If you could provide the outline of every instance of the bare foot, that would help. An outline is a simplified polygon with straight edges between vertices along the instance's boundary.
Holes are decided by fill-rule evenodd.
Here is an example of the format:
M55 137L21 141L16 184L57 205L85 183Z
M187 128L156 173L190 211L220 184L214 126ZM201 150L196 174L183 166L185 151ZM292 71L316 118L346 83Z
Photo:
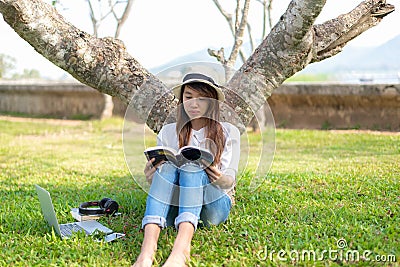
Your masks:
M153 262L153 257L151 256L147 256L140 254L136 261L132 266L133 267L151 267Z
M188 266L185 264L189 261L190 257L190 253L186 255L185 254L187 253L171 253L167 260L164 264L163 267L184 267Z

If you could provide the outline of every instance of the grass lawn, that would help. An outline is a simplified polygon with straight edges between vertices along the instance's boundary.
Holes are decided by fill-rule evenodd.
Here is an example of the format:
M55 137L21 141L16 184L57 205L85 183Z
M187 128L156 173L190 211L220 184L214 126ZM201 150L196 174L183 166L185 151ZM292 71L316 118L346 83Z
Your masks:
M276 152L271 170L263 184L255 192L238 185L236 203L227 222L217 227L197 230L193 241L191 266L277 266L297 264L302 265L333 266L353 263L364 266L377 264L376 260L387 260L386 265L400 265L400 135L394 133L294 130L280 130L276 130ZM102 122L94 121L79 121L61 124L53 120L10 120L2 118L0 124L0 266L130 266L138 255L143 235L139 230L144 210L146 194L136 185L125 163L122 142L122 119L113 119ZM115 218L102 218L101 222L115 230L126 233L126 238L110 243L99 243L88 237L76 236L67 240L62 240L51 232L42 216L34 185L37 183L50 191L60 224L72 221L69 210L84 201L100 199L107 196L119 201L123 215ZM169 228L162 232L154 266L162 265L169 253L176 235L175 229ZM142 152L138 151L138 166L131 171L135 177L142 177ZM240 182L245 183L253 177L249 172L243 172Z

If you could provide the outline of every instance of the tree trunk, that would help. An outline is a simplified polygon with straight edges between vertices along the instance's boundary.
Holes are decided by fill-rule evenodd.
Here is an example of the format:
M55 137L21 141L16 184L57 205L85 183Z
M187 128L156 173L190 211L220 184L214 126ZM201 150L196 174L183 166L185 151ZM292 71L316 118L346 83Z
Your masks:
M112 118L113 112L114 105L112 96L111 96L107 94L103 94L104 104L100 119Z
M139 117L146 120L149 127L158 132L169 113L177 103L164 84L140 65L135 59L128 54L122 42L112 38L96 38L78 29L69 23L51 6L39 0L0 0L0 11L8 24L39 53L83 83L88 85L103 93L118 97L127 104L135 96L134 106L130 106ZM386 15L393 11L394 7L381 0L366 0L349 13L320 25L312 25L326 2L321 0L292 0L288 9L266 38L247 61L234 75L226 86L233 89L226 94L226 101L240 117L242 124L247 125L254 114L271 94L283 81L302 69L308 64L337 54L347 42L378 23ZM153 103L155 98L159 100L152 106L148 106L149 102ZM137 94L142 85L147 86ZM227 119L234 115L226 114Z

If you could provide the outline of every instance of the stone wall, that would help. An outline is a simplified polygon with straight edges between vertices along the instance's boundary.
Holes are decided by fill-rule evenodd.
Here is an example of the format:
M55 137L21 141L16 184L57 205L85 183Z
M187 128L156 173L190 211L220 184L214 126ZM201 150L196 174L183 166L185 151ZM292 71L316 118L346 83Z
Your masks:
M334 128L352 128L400 131L400 84L311 84L285 84L278 88L268 100L270 107L274 116L276 127L321 129ZM103 95L91 88L78 83L50 82L0 82L0 112L7 113L22 113L32 115L66 118L99 118L104 104ZM114 99L115 108L113 113L123 117L125 110L125 106L118 99Z
M268 99L277 127L323 129L330 128L341 129L355 128L381 130L400 131L400 84L290 84L283 85L274 92L272 96Z
M104 104L103 95L94 89L80 83L62 82L44 82L33 81L29 82L0 82L0 112L7 113L21 113L30 115L63 118L67 119L74 118L91 118L96 119L100 117ZM125 112L125 106L115 98L114 105L115 113L122 116Z

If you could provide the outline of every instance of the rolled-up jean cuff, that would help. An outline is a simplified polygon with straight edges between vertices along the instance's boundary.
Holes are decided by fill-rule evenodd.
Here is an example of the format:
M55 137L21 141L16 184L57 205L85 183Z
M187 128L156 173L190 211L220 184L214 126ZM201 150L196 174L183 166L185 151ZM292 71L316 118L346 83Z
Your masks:
M142 223L142 229L144 229L145 225L150 224L155 224L159 226L159 227L163 229L167 227L166 219L162 217L153 215L147 215L143 218Z
M180 214L175 218L175 228L178 229L180 223L185 222L189 222L194 226L194 230L196 231L198 223L199 218L198 220L197 216L190 212L184 212Z

